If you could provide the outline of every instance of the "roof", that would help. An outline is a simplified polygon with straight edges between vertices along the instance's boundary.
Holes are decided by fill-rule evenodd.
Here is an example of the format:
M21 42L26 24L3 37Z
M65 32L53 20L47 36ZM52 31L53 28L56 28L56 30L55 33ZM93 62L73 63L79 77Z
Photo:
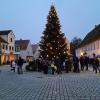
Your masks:
M100 24L96 26L95 27L95 28L87 34L85 38L83 40L79 47L81 47L94 41L98 39L100 39Z
M0 35L7 35L13 30L2 30L4 31L0 31Z
M0 37L0 42L9 43L7 41Z
M33 53L35 53L38 47L38 45L36 44L32 44L32 49Z
M31 40L15 40L15 45L20 47L20 50L26 50L28 45L30 41Z

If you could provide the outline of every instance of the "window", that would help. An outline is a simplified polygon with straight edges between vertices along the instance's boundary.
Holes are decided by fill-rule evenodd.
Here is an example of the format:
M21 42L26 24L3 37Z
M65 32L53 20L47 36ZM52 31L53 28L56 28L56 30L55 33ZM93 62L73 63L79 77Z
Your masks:
M9 46L9 50L11 50L11 46Z
M99 49L99 41L97 41L96 44L96 48Z
M7 51L8 47L6 44L6 49Z
M89 43L89 47L88 50L91 50L91 45Z
M5 49L5 45L3 43L2 48L3 49Z
M12 43L12 38L10 40Z
M18 52L20 51L20 47L19 46L15 46L15 51Z
M12 50L14 50L14 47L12 47Z
M92 43L91 45L91 51L92 49Z
M93 49L94 51L95 49L95 44L94 42Z

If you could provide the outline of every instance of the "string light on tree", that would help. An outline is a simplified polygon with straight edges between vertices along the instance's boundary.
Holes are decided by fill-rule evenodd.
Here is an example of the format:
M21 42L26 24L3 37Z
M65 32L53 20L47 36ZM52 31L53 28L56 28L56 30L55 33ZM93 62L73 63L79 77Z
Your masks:
M63 52L68 50L66 49L65 49L67 45L67 43L65 43L65 38L63 37L65 37L63 33L62 33L60 29L61 29L61 27L58 16L57 17L57 13L54 6L52 5L50 9L49 14L47 18L47 22L46 27L43 33L43 35L41 39L42 39L40 42L40 56L41 54L44 59L45 59L46 56L48 58L46 59L51 59L57 57L58 55L59 59L61 57L65 58L66 56L67 51L65 54Z
M52 47L49 48L52 50Z
M48 57L49 57L49 55L45 56Z
M64 55L66 53L64 50Z

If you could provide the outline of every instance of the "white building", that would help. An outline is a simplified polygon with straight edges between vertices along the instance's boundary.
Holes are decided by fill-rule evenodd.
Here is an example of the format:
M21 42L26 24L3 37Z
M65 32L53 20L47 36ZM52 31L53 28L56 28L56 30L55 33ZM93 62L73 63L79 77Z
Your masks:
M40 53L39 52L40 48L38 44L32 44L33 55L35 60L39 58Z
M66 38L67 47L68 51L68 54L70 54L70 43L68 39Z
M19 39L21 40L17 40L16 39L15 44L20 47L20 55L25 61L29 61L33 60L33 56L32 45L30 41L31 40L25 40Z
M98 26L95 26L95 28L87 34L85 38L83 40L80 46L78 46L80 47L76 49L76 56L80 57L80 55L84 55L82 54L86 52L87 54L87 56L92 57L94 52L96 55L100 55L100 25L96 25Z
M0 57L1 61L1 65L3 63L7 63L7 61L11 61L16 59L15 50L15 36L12 30L3 30L5 31L0 31L0 37L6 41L7 42L3 43L5 42L1 43L0 50L1 48L1 55Z

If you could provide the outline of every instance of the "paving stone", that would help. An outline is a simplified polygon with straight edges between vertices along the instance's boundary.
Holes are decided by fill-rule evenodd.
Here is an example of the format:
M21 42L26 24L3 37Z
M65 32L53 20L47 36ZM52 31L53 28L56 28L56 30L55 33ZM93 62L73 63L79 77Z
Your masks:
M6 70L6 68L2 68L1 67L2 71L0 74L0 100L100 100L100 74L97 74L97 75L91 72L86 71L88 72L76 73L71 73L65 74L65 73L61 75L45 75L42 73L32 72L34 73L25 72L21 75L18 75L16 71L15 73L10 71L9 72L8 66Z

